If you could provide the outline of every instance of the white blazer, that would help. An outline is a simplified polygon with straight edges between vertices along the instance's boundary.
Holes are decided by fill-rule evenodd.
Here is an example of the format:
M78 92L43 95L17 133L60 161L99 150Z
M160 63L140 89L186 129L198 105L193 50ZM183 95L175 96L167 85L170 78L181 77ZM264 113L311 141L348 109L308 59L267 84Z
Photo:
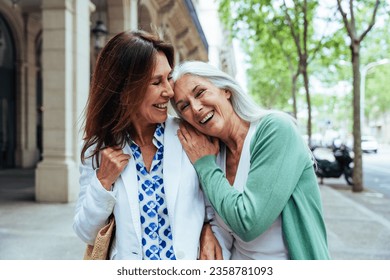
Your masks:
M76 207L73 227L77 235L86 243L93 244L95 238L99 229L105 224L108 217L113 211L116 221L116 233L110 253L110 259L129 259L138 260L142 259L142 237L140 219L140 213L138 197L138 185L135 161L131 158L129 163L115 183L112 191L107 191L100 183L92 166L92 160L88 159L85 164L80 166L80 192ZM200 234L203 225L205 214L205 207L203 195L200 189L196 172L183 149L177 136L178 120L169 116L165 124L163 171L164 185L169 217L173 238L173 245L177 259L197 259ZM124 153L131 154L131 148L127 145L123 148Z

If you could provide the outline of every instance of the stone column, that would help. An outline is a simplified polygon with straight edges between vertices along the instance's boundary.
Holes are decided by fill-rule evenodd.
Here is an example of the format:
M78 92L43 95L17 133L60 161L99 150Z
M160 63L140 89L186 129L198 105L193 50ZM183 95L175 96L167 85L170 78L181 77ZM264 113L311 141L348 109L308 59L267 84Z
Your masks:
M137 30L138 28L138 0L130 0L130 12L129 10L130 18L130 24L129 26L131 30Z
M130 0L107 0L107 26L109 34L107 39L109 39L118 33L126 30L130 29Z
M29 14L23 14L24 30L23 34L24 38L23 54L21 62L18 64L20 77L22 82L20 98L20 104L22 104L18 110L18 127L17 135L19 135L17 140L16 159L16 166L24 168L30 168L34 167L39 157L39 152L37 146L37 124L36 126L37 114L36 97L37 93L36 86L36 73L37 71L35 59L36 59L35 39L40 28L39 22Z
M43 160L39 164L36 170L36 200L40 202L70 202L76 199L79 191L78 182L79 145L81 137L79 133L81 124L80 119L81 112L85 104L88 93L90 76L89 65L89 13L89 1L63 0L42 0L43 45L42 49L43 89L43 104L45 109L43 119L43 141L44 149Z

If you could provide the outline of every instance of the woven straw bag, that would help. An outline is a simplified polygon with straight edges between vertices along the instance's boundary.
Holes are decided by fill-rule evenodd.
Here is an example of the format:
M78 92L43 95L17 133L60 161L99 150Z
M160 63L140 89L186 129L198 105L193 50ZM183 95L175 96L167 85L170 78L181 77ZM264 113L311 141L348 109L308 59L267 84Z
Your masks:
M95 240L94 245L90 245L88 244L84 254L84 260L105 260L109 259L109 251L113 238L115 234L115 220L113 215L111 215L108 223L104 227L100 229Z

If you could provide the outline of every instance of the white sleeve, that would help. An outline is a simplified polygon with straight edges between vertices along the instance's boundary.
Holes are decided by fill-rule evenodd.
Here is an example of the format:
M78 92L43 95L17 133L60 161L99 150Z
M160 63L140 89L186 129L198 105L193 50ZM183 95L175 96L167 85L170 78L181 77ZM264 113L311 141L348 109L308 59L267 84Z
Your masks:
M88 158L79 168L80 174L79 182L80 188L79 196L76 205L75 214L73 224L73 228L80 239L89 244L93 244L98 231L106 224L108 218L113 211L114 206L116 202L116 192L115 188L111 191L107 191L101 184L96 175L97 170L92 167L92 159Z

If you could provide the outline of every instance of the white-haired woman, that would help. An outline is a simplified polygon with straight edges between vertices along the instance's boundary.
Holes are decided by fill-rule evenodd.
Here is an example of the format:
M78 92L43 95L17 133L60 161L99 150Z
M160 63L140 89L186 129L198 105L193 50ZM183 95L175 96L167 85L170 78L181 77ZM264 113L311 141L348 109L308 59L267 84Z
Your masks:
M181 125L178 136L197 172L204 192L217 214L212 224L224 252L224 259L329 259L325 224L323 219L322 206L318 184L309 150L302 138L293 119L285 113L263 110L246 94L232 77L207 63L193 61L184 63L176 67L173 76L175 83L173 105L177 112L186 122Z

